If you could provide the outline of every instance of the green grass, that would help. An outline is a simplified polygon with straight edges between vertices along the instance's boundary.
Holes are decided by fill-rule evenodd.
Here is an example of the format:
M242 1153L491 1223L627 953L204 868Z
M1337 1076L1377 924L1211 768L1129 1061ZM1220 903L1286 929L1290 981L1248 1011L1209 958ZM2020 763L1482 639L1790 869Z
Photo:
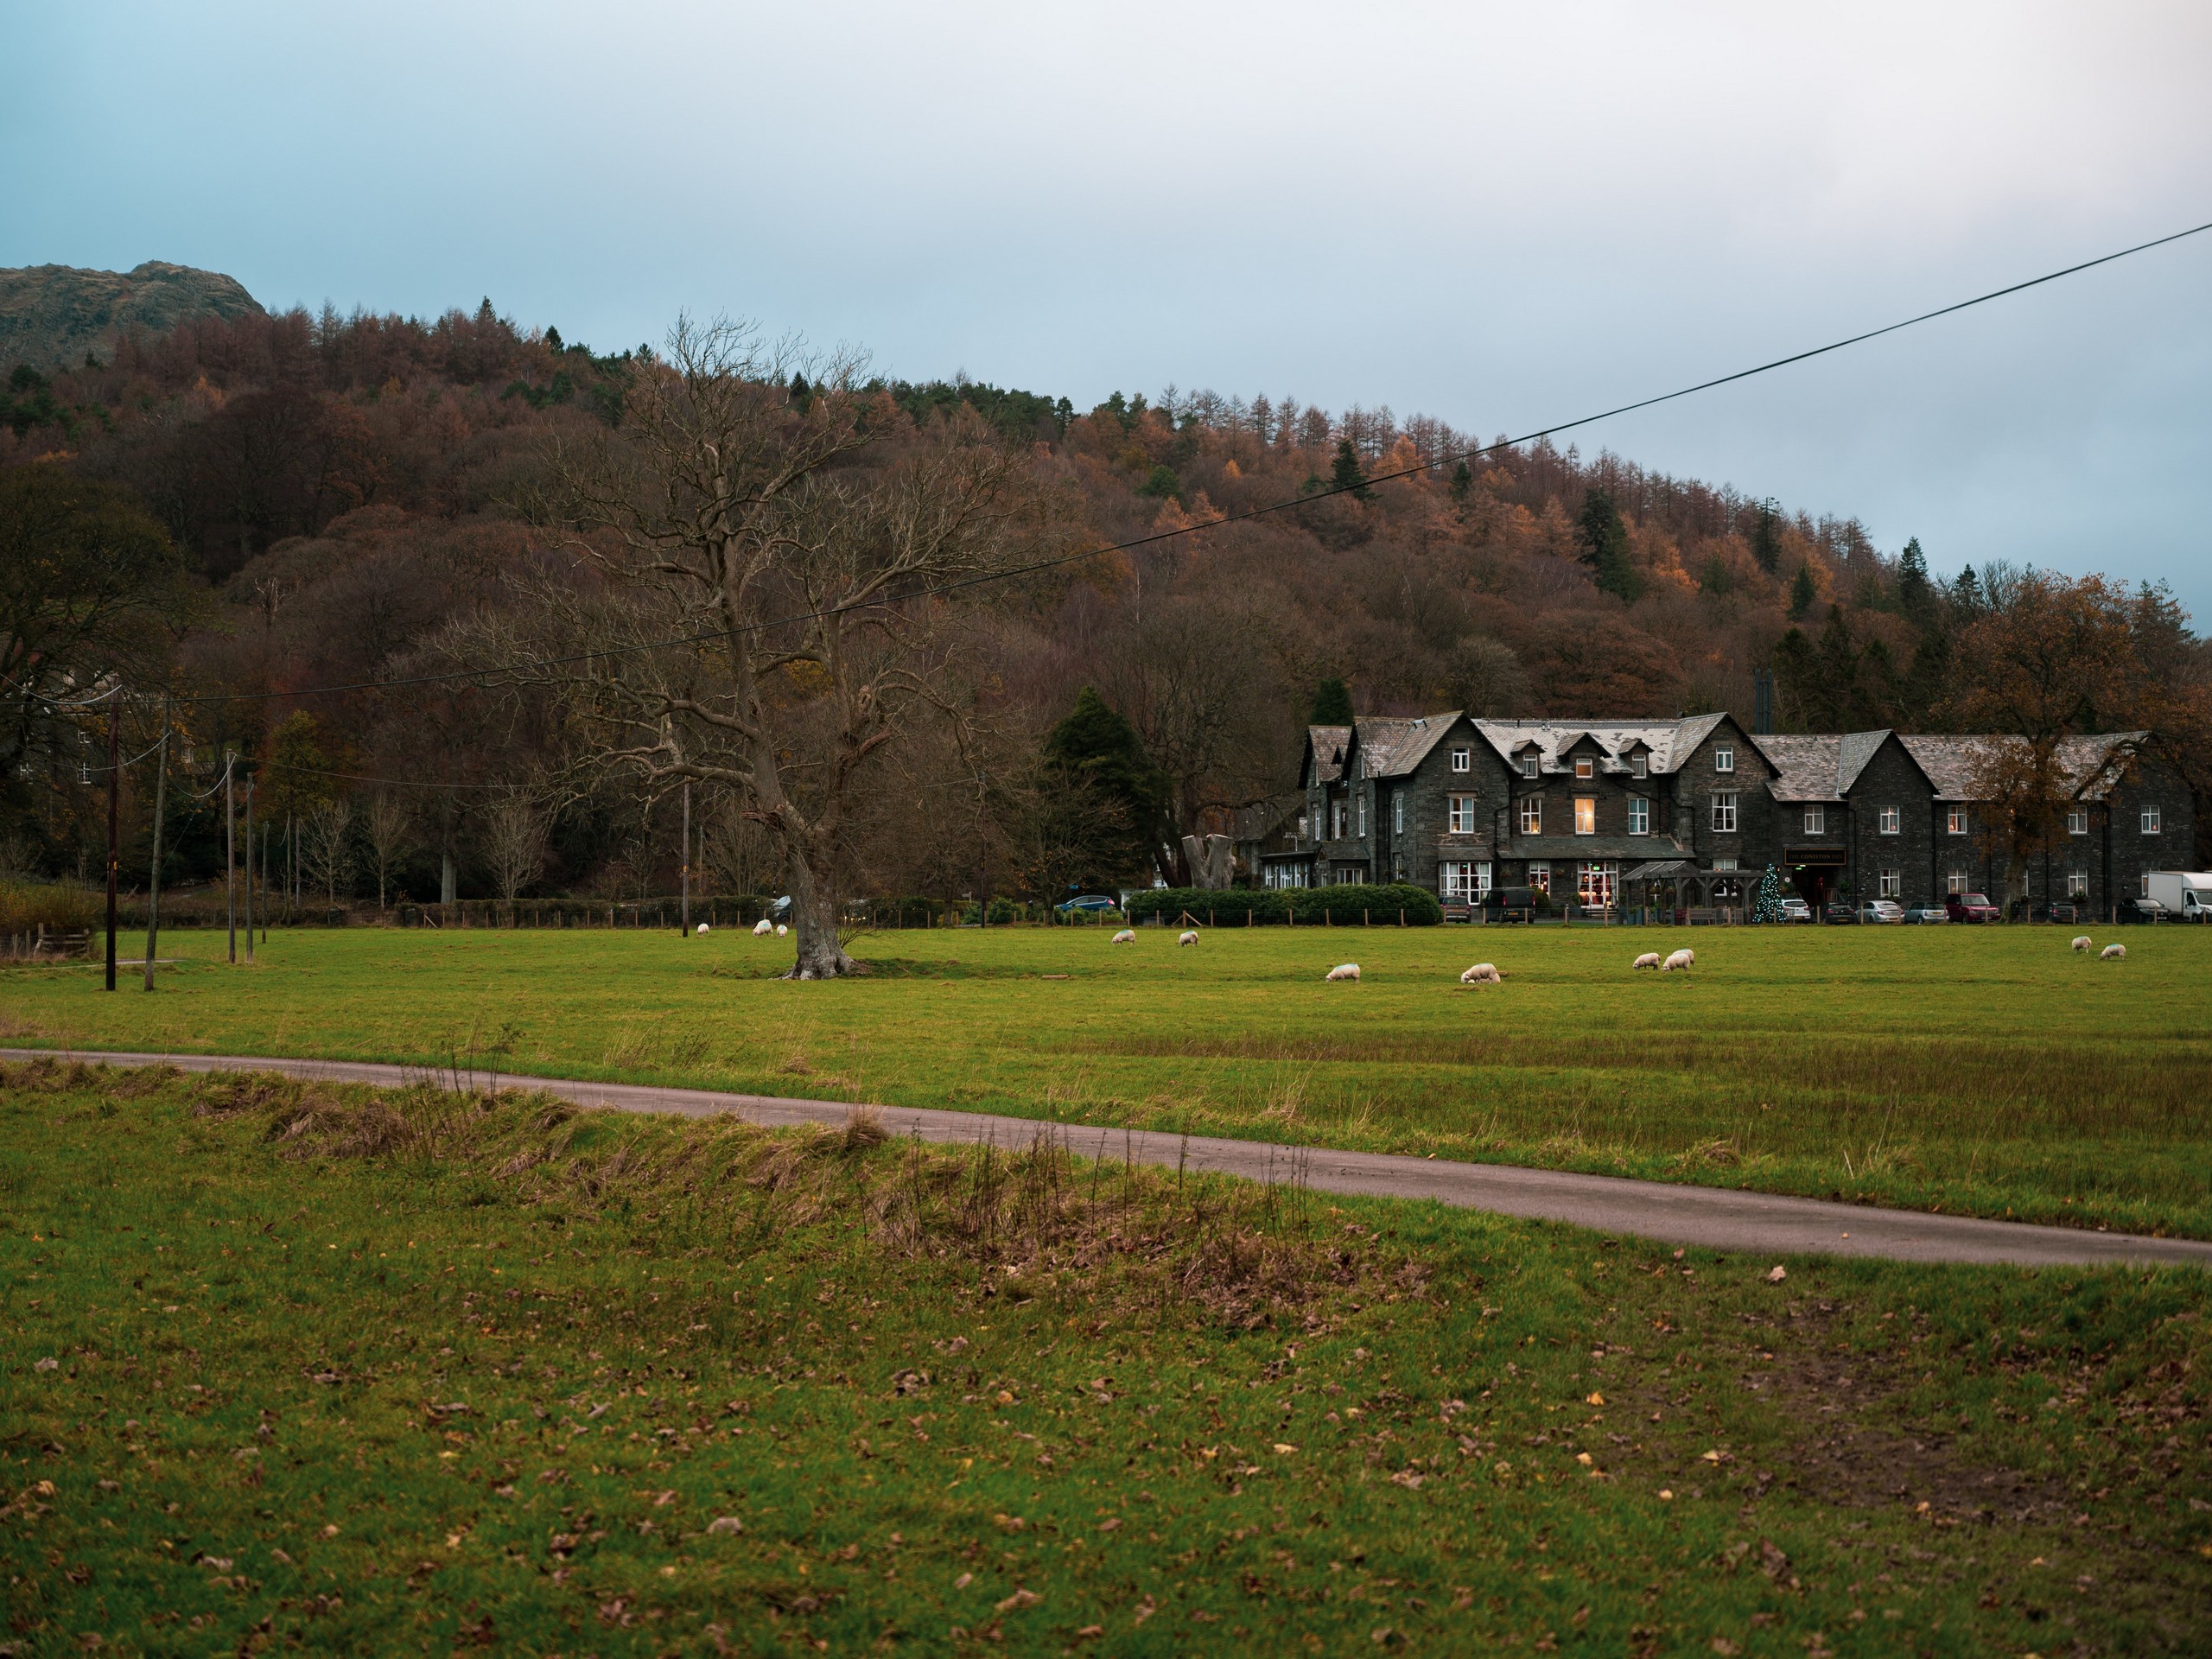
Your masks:
M0 1070L0 1522L12 1650L439 1652L474 1645L556 1653L1585 1651L1593 1654L2189 1652L2212 1617L2212 1452L2205 1434L2208 1281L2189 1272L2028 1274L1853 1262L1771 1263L1666 1252L1563 1229L1084 1164L1049 1150L992 1158L845 1135L574 1113L552 1103L126 1074L48 1063Z
M0 976L0 1041L447 1063L458 1052L527 1073L700 1085L1524 1162L2095 1226L2212 1236L2212 930L2130 929L2125 964L2070 952L2066 929L1219 929L1192 950L1148 928L1134 948L1109 945L1104 930L922 931L872 935L854 947L880 974L828 986L781 982L788 941L621 931L280 931L251 969L211 962L219 934L168 934L189 960L154 994L99 992L97 970L18 969ZM1631 974L1631 955L1688 942L1700 957L1689 976ZM1495 959L1510 976L1502 988L1463 989L1457 974L1476 957ZM1346 958L1363 963L1361 985L1323 985L1322 972Z

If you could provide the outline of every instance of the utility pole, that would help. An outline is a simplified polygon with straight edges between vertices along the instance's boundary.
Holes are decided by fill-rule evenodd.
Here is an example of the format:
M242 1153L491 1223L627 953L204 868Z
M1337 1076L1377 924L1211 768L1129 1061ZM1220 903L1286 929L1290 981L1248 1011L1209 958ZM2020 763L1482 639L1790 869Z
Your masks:
M112 993L117 988L118 888L119 823L119 732L120 689L118 685L111 703L109 728L108 855L107 863L105 989Z
M247 774L245 801L245 835L246 845L245 899L246 957L249 965L254 962L254 928L255 925L254 860L255 835L254 818L255 774L250 767Z
M690 868L691 849L690 818L690 785L687 779L683 786L682 858L681 875L682 889L680 912L680 932L688 937L690 933Z
M158 747L157 785L153 824L153 846L149 878L148 924L143 975L143 990L154 991L157 949L159 886L162 865L163 823L165 798L168 711L165 704L163 715L163 728Z
M235 751L227 752L223 782L226 801L226 917L228 932L228 961L234 965L237 961L237 934L235 822L232 777Z

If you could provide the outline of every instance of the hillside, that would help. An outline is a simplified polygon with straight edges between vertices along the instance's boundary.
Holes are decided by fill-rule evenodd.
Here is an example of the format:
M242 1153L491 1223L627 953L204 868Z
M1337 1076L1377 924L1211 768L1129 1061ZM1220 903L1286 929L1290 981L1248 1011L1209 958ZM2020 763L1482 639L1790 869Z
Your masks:
M263 308L239 283L228 276L159 261L148 261L124 273L51 265L0 270L0 367L27 364L43 372L81 365L87 352L105 359L119 334L134 328L151 336L164 334L187 320L262 315Z

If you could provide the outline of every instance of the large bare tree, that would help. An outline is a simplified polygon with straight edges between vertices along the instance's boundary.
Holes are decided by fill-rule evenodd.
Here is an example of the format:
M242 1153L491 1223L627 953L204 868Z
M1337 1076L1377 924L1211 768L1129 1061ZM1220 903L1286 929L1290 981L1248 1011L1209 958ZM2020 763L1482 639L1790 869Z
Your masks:
M928 714L959 707L959 612L969 585L1007 570L1047 534L1024 455L1008 451L965 409L915 430L888 399L859 387L857 359L808 361L738 324L679 321L663 354L638 364L616 432L554 452L555 515L579 569L532 580L534 626L511 637L503 656L516 680L556 687L595 741L596 760L664 793L687 779L720 787L772 838L791 893L798 979L829 978L856 971L837 934L853 807L880 751Z

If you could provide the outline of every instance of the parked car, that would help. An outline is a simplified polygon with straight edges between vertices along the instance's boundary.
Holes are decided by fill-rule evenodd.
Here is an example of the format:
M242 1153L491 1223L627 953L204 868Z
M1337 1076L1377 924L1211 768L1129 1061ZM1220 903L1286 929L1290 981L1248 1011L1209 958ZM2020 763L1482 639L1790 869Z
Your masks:
M1802 898L1791 896L1781 898L1780 904L1783 922L1791 924L1811 924L1815 918L1809 904Z
M1533 922L1540 907L1536 891L1528 887L1494 887L1484 897L1483 903L1486 920L1496 923Z
M1111 895L1084 894L1055 906L1056 912L1065 916L1076 914L1112 912L1120 909L1118 899Z
M1955 923L1994 923L1999 919L1999 910L1983 893L1969 893L1947 894L1944 903L1948 920Z
M1860 904L1859 920L1870 924L1900 924L1906 918L1904 908L1897 901L1890 899L1873 899Z
M1849 903L1840 900L1827 903L1821 913L1821 921L1830 925L1855 924L1859 919L1858 914Z
M2056 901L2046 904L2038 903L2031 909L2031 920L2055 924L2075 925L2084 919L2086 907L2069 901Z
M1916 925L1942 924L1948 921L1948 912L1943 906L1932 902L1923 902L1906 908L1904 916L1904 923Z

